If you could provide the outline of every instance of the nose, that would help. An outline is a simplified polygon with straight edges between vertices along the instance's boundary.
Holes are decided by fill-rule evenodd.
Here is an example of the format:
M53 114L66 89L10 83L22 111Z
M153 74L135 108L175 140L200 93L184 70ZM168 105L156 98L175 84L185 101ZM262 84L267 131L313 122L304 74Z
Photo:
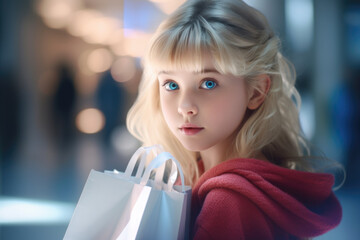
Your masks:
M179 103L178 108L178 113L184 116L184 117L188 117L193 116L198 114L198 108L194 100L187 94L183 96Z

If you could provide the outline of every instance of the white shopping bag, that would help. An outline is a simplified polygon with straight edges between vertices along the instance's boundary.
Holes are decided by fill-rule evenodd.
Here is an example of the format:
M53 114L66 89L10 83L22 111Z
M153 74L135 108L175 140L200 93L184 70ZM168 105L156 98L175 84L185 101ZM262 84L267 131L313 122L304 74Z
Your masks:
M179 163L170 153L162 152L155 157L144 171L144 167L147 154L152 150L160 149L156 146L138 149L130 160L125 172L123 173L115 171L102 173L92 170L89 176L75 210L64 237L64 240L71 240L112 239L116 240L127 239L187 239L189 235L188 226L190 215L191 188L184 185L184 177ZM182 184L181 186L173 186L179 171ZM142 155L135 176L131 176L138 158ZM166 183L162 181L164 173L168 173L169 177ZM155 180L149 180L151 172L155 169ZM167 164L165 169L165 164L168 160L171 161L171 165Z

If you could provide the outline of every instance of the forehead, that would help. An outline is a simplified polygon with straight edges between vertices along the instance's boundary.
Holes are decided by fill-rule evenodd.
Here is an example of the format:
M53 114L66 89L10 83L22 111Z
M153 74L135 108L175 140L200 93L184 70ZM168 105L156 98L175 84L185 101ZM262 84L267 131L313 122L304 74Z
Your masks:
M215 65L215 61L212 56L208 53L207 53L202 56L200 61L199 62L192 65L186 65L176 64L159 66L157 74L171 74L177 71L179 71L190 72L194 74L211 73L219 73L219 71L216 67Z
M217 74L225 74L214 57L208 52L206 52L195 58L190 52L182 58L175 61L157 61L156 65L152 64L152 70L155 75L161 75L165 74L168 75L172 75L179 72L195 74L195 75L200 74L212 73Z

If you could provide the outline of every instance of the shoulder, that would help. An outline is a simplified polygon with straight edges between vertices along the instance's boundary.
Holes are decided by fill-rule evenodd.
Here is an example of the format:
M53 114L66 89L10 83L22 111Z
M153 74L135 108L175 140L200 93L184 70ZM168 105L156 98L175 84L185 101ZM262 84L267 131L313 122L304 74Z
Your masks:
M233 189L236 191L249 193L249 188L252 190L259 189L267 194L276 195L285 192L290 195L295 196L300 198L310 196L323 200L331 194L334 181L334 177L329 174L324 174L298 171L278 166L268 162L254 159L232 159L218 165L203 174L195 186L193 192L198 192L202 195L214 188L228 188Z
M264 237L258 237L258 239L272 239L271 236L278 236L287 233L293 235L306 237L319 235L335 227L341 221L341 207L331 189L333 182L333 175L303 172L284 168L256 160L242 161L229 161L229 162L204 174L193 190L193 200L195 212L197 217L196 222L198 229L209 229L216 235L217 223L223 229L232 229L226 231L239 234L271 234Z
M249 214L253 214L253 210L254 211L261 213L260 209L250 199L243 195L235 191L229 189L223 188L216 188L207 193L202 205L201 214L204 216L209 216L213 217L217 219L221 219L226 222L236 220L237 222L241 222L242 216ZM201 220L201 217L198 219ZM260 215L263 216L263 214Z
M222 188L217 188L212 190L207 194L200 212L196 220L195 231L195 239L205 239L205 237L216 239L252 239L256 237L258 239L271 239L273 228L272 224L266 216L250 199L243 195L231 190Z

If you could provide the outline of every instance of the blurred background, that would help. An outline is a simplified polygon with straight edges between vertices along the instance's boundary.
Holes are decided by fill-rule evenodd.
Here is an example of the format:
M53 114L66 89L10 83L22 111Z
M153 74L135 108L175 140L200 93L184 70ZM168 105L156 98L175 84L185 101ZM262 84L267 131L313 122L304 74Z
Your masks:
M129 135L124 125L127 111L136 97L138 84L142 73L141 58L149 38L163 19L185 0L0 0L0 239L62 239L83 186L91 168L99 171L116 169L123 170L139 143ZM301 111L301 122L307 137L330 158L340 162L347 169L347 179L343 187L336 192L343 206L343 220L338 228L316 239L358 239L360 218L360 146L360 33L360 2L355 0L248 0L246 2L262 11L268 18L270 23L283 42L282 51L295 65L298 75L297 86L303 99Z

